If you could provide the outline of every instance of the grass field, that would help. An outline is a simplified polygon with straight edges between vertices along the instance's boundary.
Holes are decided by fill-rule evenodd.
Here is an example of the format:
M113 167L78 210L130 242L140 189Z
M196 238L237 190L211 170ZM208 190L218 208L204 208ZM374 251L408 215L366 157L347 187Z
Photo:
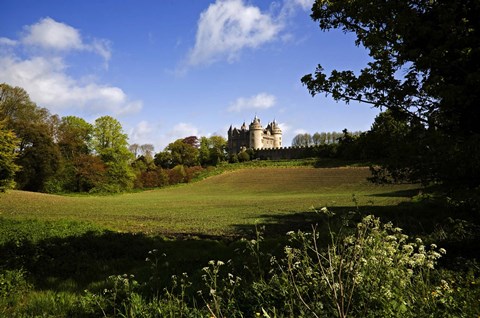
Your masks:
M116 231L135 232L154 234L231 235L240 234L257 223L279 223L293 215L314 213L312 207L320 207L327 206L339 209L352 209L357 204L361 206L382 207L395 206L410 201L410 197L418 191L416 185L379 186L367 182L365 177L369 176L369 168L316 168L306 167L284 168L269 167L244 169L228 172L194 183L173 187L142 192L110 196L63 196L17 191L12 191L0 196L0 217L17 220L33 219L52 221L62 220L87 222Z
M101 312L97 298L91 298L86 290L98 296L111 288L108 277L112 275L132 274L140 282L146 298L173 287L172 275L180 276L187 272L192 284L188 292L190 301L203 287L204 267L213 260L231 261L229 266L245 278L253 277L249 269L256 265L259 269L270 267L270 255L282 256L287 242L286 231L299 229L309 231L311 223L318 223L321 244L327 245L330 234L326 215L317 214L314 210L326 206L338 216L330 220L333 229L343 223L343 215L353 217L352 226L365 214L374 214L404 229L404 233L439 243L448 250L447 257L453 265L456 256L478 256L476 241L465 238L476 230L456 221L450 228L442 225L452 212L416 194L426 190L417 185L375 185L366 181L370 171L364 167L348 167L316 168L303 166L271 167L247 167L222 173L193 183L147 191L107 196L77 195L54 195L17 191L0 194L0 317L99 317ZM247 247L250 241L238 237L254 238L257 229L262 229L262 243L256 259ZM472 280L459 271L458 277L467 277L462 281L467 295ZM154 258L155 266L145 258L153 256L152 251L157 251ZM246 294L251 289L247 283Z

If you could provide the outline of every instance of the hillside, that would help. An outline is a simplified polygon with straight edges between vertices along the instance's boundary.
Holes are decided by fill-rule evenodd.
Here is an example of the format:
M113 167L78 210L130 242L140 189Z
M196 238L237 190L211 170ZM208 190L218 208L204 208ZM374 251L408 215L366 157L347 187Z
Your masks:
M17 191L11 191L1 196L0 216L13 219L70 220L89 222L112 229L121 231L172 234L176 233L209 234L221 235L234 233L240 228L253 225L256 221L265 222L275 222L276 218L286 215L304 212L312 212L312 206L353 207L352 194L360 204L371 204L387 206L410 200L407 196L399 196L397 191L416 188L412 185L382 186L372 185L365 180L369 173L368 168L251 168L232 171L191 184L148 191L111 196L63 196Z

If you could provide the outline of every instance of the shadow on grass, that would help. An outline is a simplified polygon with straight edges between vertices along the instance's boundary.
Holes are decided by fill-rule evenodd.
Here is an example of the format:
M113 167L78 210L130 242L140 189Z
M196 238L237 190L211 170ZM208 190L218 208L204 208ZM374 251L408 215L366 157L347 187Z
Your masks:
M319 158L312 164L316 168L336 168L349 166L366 167L370 166L371 162L355 160L336 159L334 158Z
M377 206L373 205L354 207L337 206L328 208L329 211L334 213L335 217L328 217L320 212L311 211L291 214L265 215L259 216L265 221L256 227L264 229L265 236L270 237L277 235L284 236L289 231L306 231L311 232L314 226L319 236L318 243L324 246L331 244L330 231L338 232L340 228L343 233L353 231L362 218L368 215L375 215L384 223L391 222L393 226L398 227L413 240L418 237L422 238L427 246L434 242L448 251L447 256L442 258L442 264L449 266L453 266L463 259L477 259L480 254L480 225L478 221L478 212L474 212L449 208L437 201L429 201L425 202L404 202L394 206ZM246 236L252 236L254 232L251 227L243 225L236 225L237 231ZM408 190L384 194L386 196L408 196L412 193Z
M404 202L394 206L386 206L368 205L355 207L347 206L340 206L328 207L329 211L334 213L336 217L330 219L325 215L320 212L316 212L314 210L287 214L265 214L257 217L266 220L256 227L265 227L266 234L270 236L275 235L285 235L286 232L293 230L310 231L313 225L317 224L321 226L331 221L333 228L340 225L335 223L342 222L348 216L351 223L359 223L363 217L369 215L374 215L378 217L384 222L391 222L396 226L402 228L409 233L419 235L423 235L432 231L436 223L440 222L447 217L445 213L440 210L438 205L421 203ZM251 236L255 234L255 228L240 224L235 225L236 232L244 236ZM384 196L406 196L411 190L393 192ZM319 211L323 207L315 207Z
M373 194L369 196L376 197L403 197L410 198L416 196L414 195L418 195L420 190L417 188L413 189L411 189L401 190L383 193Z
M326 246L329 241L329 223L332 229L338 229L343 223L342 216L348 216L351 229L365 216L371 214L378 216L384 222L391 222L411 237L427 236L440 230L448 217L463 218L460 214L452 215L452 211L434 202L410 202L392 206L329 207L329 210L336 214L335 218L330 219L325 215L311 211L296 213L258 216L265 221L255 227L239 224L235 226L236 238L214 237L203 234L194 237L182 234L169 238L130 233L121 233L106 231L92 231L65 237L49 237L36 241L11 239L0 246L0 269L14 269L23 268L32 277L36 288L79 292L96 285L101 289L101 282L111 275L133 274L141 281L147 281L152 272L151 263L146 261L147 257L153 258L148 251L158 249L158 262L157 273L163 281L170 282L171 275L180 275L184 272L188 273L192 280L201 282L201 270L211 260L225 260L234 259L239 265L248 257L237 252L245 248L245 243L240 242L239 237L254 238L257 231L261 231L266 239L263 246L266 251L273 254L281 253L286 240L286 233L293 230L312 231L312 224L318 224L317 230ZM433 241L449 251L448 257L460 256L473 257L480 255L478 233L468 239L460 230L457 239L445 238ZM388 196L407 196L413 193L406 191L399 191L382 195ZM447 231L458 231L453 226Z
M62 238L48 238L35 242L26 240L18 242L10 241L0 246L0 269L23 269L31 276L36 289L48 289L78 292L99 284L111 275L132 274L140 281L147 281L152 272L151 268L152 262L158 262L156 273L165 282L171 282L171 275L179 275L185 272L191 274L205 266L212 259L230 259L234 253L235 244L229 241L210 239L188 239L184 237L176 239L168 239L160 237L152 237L141 234L107 232L88 232L82 235ZM148 252L153 250L157 250L156 256ZM145 261L148 256L151 261Z

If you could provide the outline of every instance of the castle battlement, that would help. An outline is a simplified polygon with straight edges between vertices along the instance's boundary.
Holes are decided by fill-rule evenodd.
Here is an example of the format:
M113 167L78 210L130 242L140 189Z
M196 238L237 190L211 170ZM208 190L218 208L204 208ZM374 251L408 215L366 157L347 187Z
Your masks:
M270 122L264 129L259 119L256 115L247 129L245 122L243 124L239 129L231 126L228 131L228 147L230 153L238 153L243 149L273 149L282 147L282 132L275 120Z

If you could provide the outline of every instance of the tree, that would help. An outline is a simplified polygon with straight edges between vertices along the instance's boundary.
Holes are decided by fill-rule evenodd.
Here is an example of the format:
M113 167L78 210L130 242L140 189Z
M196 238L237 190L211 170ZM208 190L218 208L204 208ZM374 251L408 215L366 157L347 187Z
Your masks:
M44 123L35 123L23 122L19 124L16 130L17 135L20 139L20 143L17 164L22 167L16 175L16 181L20 189L31 191L45 191L45 185L50 178L53 178L62 167L61 154L57 144L55 144L53 138L50 134L49 126Z
M183 139L183 141L184 143L189 145L195 148L199 148L200 145L198 137L194 136L190 136Z
M57 142L64 158L71 159L81 154L89 154L91 149L91 145L93 129L92 125L81 118L74 116L66 116L61 118L56 134L57 136Z
M47 109L38 107L35 103L31 101L29 95L23 88L17 87L13 87L4 83L0 85L0 121L4 122L5 128L12 130L19 139L16 163L22 168L16 173L15 180L19 188L32 191L43 191L48 180L50 179L61 169L62 165L60 152L56 143L54 134L56 130L58 122L58 117L50 115Z
M313 145L318 146L324 144L325 144L325 140L320 133L316 132L312 137L312 141Z
M199 161L202 166L211 165L216 165L227 160L227 151L226 153L227 142L224 137L219 136L215 135L208 138L203 136L200 140L199 153Z
M17 155L15 151L18 146L19 141L13 132L13 131L4 129L2 124L0 121L0 192L4 192L8 189L13 188L15 184L14 179L16 171L20 168L15 164L15 160Z
M129 163L133 156L128 149L127 135L123 131L121 124L115 118L108 116L104 116L96 119L93 131L93 142L95 150L107 167L107 182L102 187L101 191L114 192L123 191L132 187L135 176L132 171Z
M101 186L107 182L106 178L107 178L106 174L107 168L103 162L100 157L89 154L82 154L74 158L73 166L74 168L74 181L71 190L81 192L87 192L95 188L101 188Z
M171 152L166 149L154 155L154 162L156 166L166 169L172 168L174 166L173 164L173 160Z
M0 86L0 121L5 121L5 128L15 130L15 123L22 122L45 122L50 115L48 111L44 108L40 108L30 100L28 93L22 87L13 87L3 82Z
M141 152L144 157L145 157L147 161L151 161L153 160L154 146L151 144L142 144L140 147Z
M210 145L209 138L205 137L201 137L200 139L199 154L199 160L201 165L204 166L208 165L210 162Z
M137 158L139 153L140 147L140 145L136 143L135 143L133 144L132 144L128 147L129 151L133 154L134 158Z
M423 182L442 181L446 184L461 184L475 187L480 184L480 157L478 142L480 138L480 112L478 108L480 75L480 6L477 0L442 0L438 1L416 0L394 1L370 0L338 1L316 0L313 6L311 17L318 22L322 30L339 29L346 33L354 33L356 37L355 43L366 48L372 60L357 75L352 71L332 71L328 76L320 64L314 73L305 76L301 79L312 95L323 93L330 95L336 100L363 102L381 108L389 109L394 117L406 116L406 121L424 127L419 146L429 148L433 154L421 160L432 160L422 174L410 179L420 178ZM406 161L404 168L409 168Z
M219 163L227 160L227 154L226 150L227 146L227 141L221 136L214 135L209 138L209 147L210 161L212 165L216 165Z
M132 159L132 155L127 148L128 144L127 139L128 139L127 135L123 132L123 129L119 121L112 117L108 116L104 116L95 120L95 123L93 131L93 141L95 152L101 156L104 162L111 162L116 160L125 161Z
M113 149L117 151L122 151L127 150L128 143L127 141L128 137L123 131L123 129L119 121L114 118L110 116L104 116L95 120L94 131L93 130L94 138L94 147L96 152L100 154L106 149Z
M169 144L166 149L171 153L172 158L172 162L174 166L178 165L193 166L199 164L198 157L199 152L197 148L188 143L185 143L183 139L179 139L174 142Z
M295 147L308 147L314 144L313 143L312 137L311 135L307 133L302 133L304 134L297 134L292 141L292 146Z

